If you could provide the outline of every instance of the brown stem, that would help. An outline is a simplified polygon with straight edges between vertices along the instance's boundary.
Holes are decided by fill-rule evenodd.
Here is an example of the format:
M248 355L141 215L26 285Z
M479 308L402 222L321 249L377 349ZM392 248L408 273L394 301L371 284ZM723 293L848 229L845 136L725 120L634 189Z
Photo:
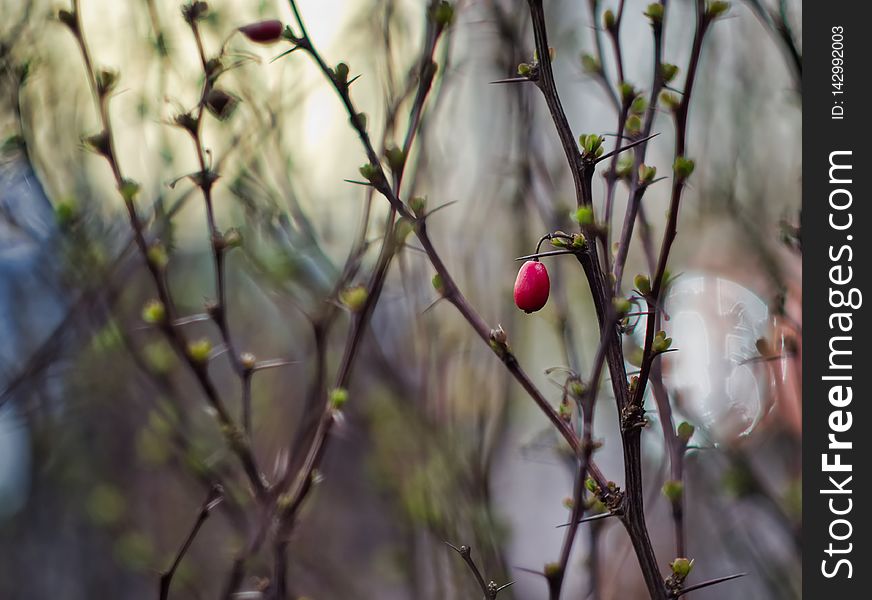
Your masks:
M189 533L177 553L170 567L161 575L159 587L159 596L160 600L167 600L172 579L178 567L202 526L208 518L211 512L221 501L223 497L223 491L220 486L215 486L210 491L207 497L200 507L195 521Z
M635 550L649 594L653 600L666 600L666 590L648 534L645 522L640 449L641 428L637 426L626 427L623 423L625 411L634 409L630 402L622 349L618 342L604 346L613 389L622 423L622 442L625 466L625 493L622 520ZM578 206L590 206L592 202L591 182L593 173L592 163L585 162L576 148L574 136L561 106L551 67L544 11L541 0L529 0L539 64L538 84L544 95L570 167L575 185ZM578 256L589 283L600 326L617 327L607 319L612 297L603 275L602 268L596 254L596 243L588 243L588 253ZM592 234L589 239L596 239Z

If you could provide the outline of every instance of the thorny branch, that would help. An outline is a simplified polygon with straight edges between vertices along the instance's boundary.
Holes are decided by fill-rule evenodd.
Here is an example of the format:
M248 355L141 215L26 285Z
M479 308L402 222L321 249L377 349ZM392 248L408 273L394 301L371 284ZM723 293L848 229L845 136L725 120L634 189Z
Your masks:
M61 11L61 17L75 37L84 61L87 76L96 105L102 130L88 139L89 145L107 160L114 176L117 187L126 207L135 242L154 283L165 316L156 324L176 353L189 368L217 417L228 446L239 460L256 495L260 496L265 490L265 485L248 442L239 435L240 431L225 405L208 373L208 361L198 360L189 350L189 342L184 334L175 324L177 318L174 305L164 272L165 265L162 260L156 260L152 242L148 241L146 228L138 214L135 201L139 186L123 176L115 146L115 141L108 106L113 81L116 76L107 70L101 70L101 81L97 76L86 42L82 26L79 0L73 0L72 11Z

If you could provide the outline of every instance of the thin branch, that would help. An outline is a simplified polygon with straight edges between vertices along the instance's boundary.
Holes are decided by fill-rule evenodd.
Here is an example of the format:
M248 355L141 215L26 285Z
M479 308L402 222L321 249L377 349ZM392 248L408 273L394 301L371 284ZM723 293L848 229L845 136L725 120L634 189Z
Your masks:
M471 547L464 545L457 547L446 541L444 543L451 548L461 556L476 580L486 600L494 600L498 597L499 592L513 585L515 582L511 581L502 585L498 585L493 581L486 583L483 575L471 556Z
M169 596L169 592L172 579L178 567L201 528L210 515L212 510L222 502L223 498L223 490L220 485L216 485L209 492L198 512L194 523L188 535L177 552L175 557L169 568L163 572L160 578L159 591L159 596L160 600L167 600Z
M469 568L476 580L483 594L487 597L488 593L487 585L481 572L477 566L471 555L471 547L464 545L457 547L446 541L444 543L460 555Z

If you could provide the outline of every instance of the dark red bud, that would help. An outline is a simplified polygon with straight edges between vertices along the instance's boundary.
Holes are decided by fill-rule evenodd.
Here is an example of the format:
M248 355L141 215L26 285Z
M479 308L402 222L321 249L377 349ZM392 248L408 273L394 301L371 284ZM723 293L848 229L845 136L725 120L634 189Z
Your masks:
M527 313L535 312L543 308L548 299L550 290L550 282L546 267L540 261L527 261L520 268L514 287L514 301L519 308Z
M281 21L275 20L267 20L254 23L240 27L238 30L250 40L257 43L268 44L276 42L281 39L284 27Z

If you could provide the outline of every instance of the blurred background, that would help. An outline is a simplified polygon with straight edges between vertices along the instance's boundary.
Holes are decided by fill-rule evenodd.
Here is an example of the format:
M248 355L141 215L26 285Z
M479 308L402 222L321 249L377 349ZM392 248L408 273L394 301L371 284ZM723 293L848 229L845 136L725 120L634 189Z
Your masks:
M139 315L155 290L132 243L129 223L106 160L84 150L81 139L100 128L74 36L55 17L63 1L0 0L0 351L0 599L155 598L159 574L170 564L211 484L221 481L227 497L204 526L173 580L174 598L215 598L250 525L252 499L198 387L165 342ZM799 241L801 102L796 61L782 34L785 26L801 48L800 2L736 2L706 40L690 117L688 148L697 168L686 191L672 261L666 327L679 350L663 359L664 380L677 420L695 425L684 472L687 547L697 581L741 571L750 576L689 595L712 599L780 600L800 597L801 287ZM293 593L312 599L476 598L478 588L462 560L442 542L470 545L487 579L514 583L499 598L546 599L545 581L530 572L558 558L572 487L572 462L547 421L450 304L438 302L427 257L410 241L393 264L351 379L348 401L288 550ZM252 442L259 463L268 477L288 460L287 447L307 415L305 398L315 372L311 318L329 297L351 253L364 241L356 284L363 284L374 267L387 213L385 200L352 183L366 157L334 92L302 51L271 62L286 46L254 46L233 30L264 17L292 22L287 2L268 0L213 0L202 31L209 54L222 47L237 65L220 80L240 102L230 118L206 120L203 139L220 178L213 189L219 229L239 228L243 242L227 258L228 320L239 349L290 364L256 373L252 386ZM589 373L599 334L585 279L572 258L548 258L553 296L544 310L527 316L511 303L518 256L533 252L539 236L569 225L574 198L568 170L541 94L530 85L490 85L532 58L532 33L525 1L465 0L435 53L439 73L412 156L403 196L426 195L430 207L451 203L428 220L429 231L463 292L491 326L502 325L520 362L557 406L563 382L560 366ZM196 104L203 83L195 43L175 0L82 0L82 23L96 66L117 69L120 78L110 106L122 171L141 184L140 206L169 252L168 281L181 315L199 315L214 294L209 234L200 190L184 176L198 169L194 146L172 118ZM300 0L311 36L330 65L344 60L360 77L351 90L377 147L401 142L411 101L407 88L420 54L427 3L410 0ZM619 2L545 1L561 98L575 133L615 134L617 117L599 79L584 69L580 55L595 51L595 29L603 10ZM580 527L565 598L646 598L635 556L621 524L608 520ZM668 476L668 458L653 401L642 441L649 530L665 574L674 555L670 504L660 491ZM626 79L644 91L650 86L652 42L644 2L626 1L622 35ZM611 386L602 385L595 424L596 461L620 485L624 471ZM642 248L646 232L660 245L670 184L653 185L642 201L650 228L638 228L625 279L647 270ZM685 70L693 27L693 2L671 1L663 57ZM674 139L671 120L665 113L655 120L647 162L670 174ZM234 415L240 411L237 382L226 356L217 356L209 368ZM327 335L326 365L333 379L351 320L344 312ZM272 571L266 551L252 558L243 589L257 591ZM207 319L184 325L192 337L221 338ZM628 190L619 184L613 227L620 228ZM605 72L614 86L614 63L606 47ZM601 201L606 183L597 176L593 193ZM642 340L626 336L627 355Z

